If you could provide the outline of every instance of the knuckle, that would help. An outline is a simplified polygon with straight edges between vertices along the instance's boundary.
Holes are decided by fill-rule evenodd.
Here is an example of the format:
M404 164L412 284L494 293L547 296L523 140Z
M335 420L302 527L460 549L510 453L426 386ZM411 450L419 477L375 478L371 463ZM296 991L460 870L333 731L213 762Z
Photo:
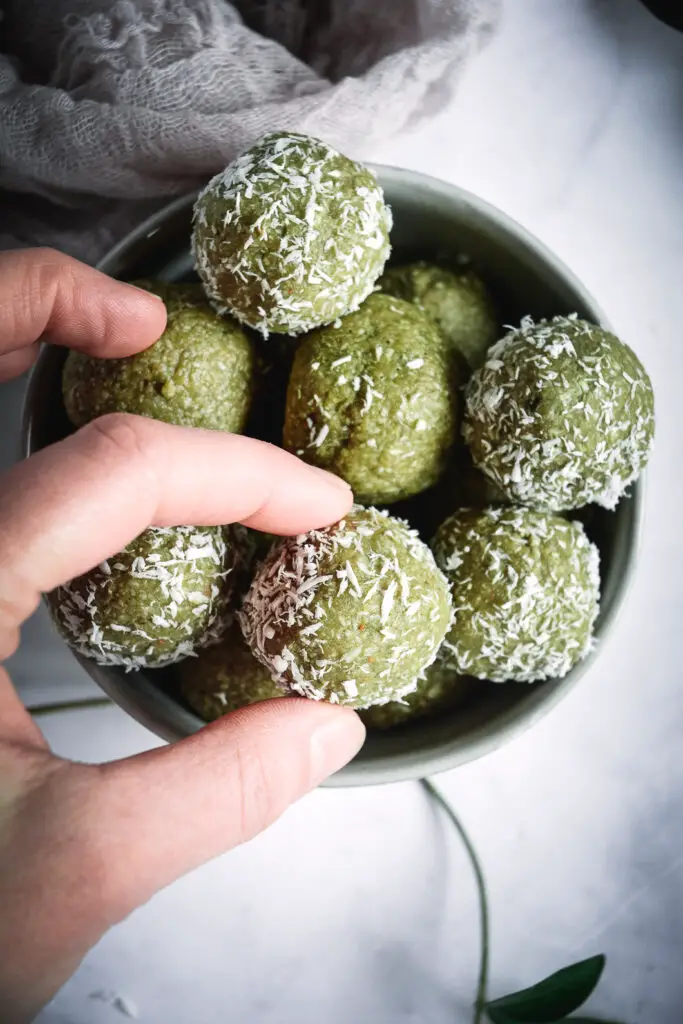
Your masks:
M50 316L57 324L63 319L64 311L73 309L76 305L78 286L77 263L69 257L55 250L43 249L37 251L29 273L31 287L38 301L50 311Z
M70 258L58 250L47 246L41 246L26 251L26 259L30 258L39 264L63 265L66 261L70 261Z
M49 320L58 295L67 297L74 289L74 276L72 270L77 262L64 254L49 248L31 248L0 255L0 271L5 279L5 286L0 293L0 325L6 337L16 338L21 346L28 340L33 341L42 334Z
M92 443L98 454L109 459L113 457L127 466L135 462L139 462L146 466L154 467L158 454L158 444L156 440L159 432L150 420L128 413L116 412L107 414L92 421L80 430L86 443Z
M42 296L53 291L57 286L62 287L69 277L65 272L70 266L72 261L64 254L50 248L43 247L29 250L24 255L24 269L29 289Z
M111 475L121 478L135 479L141 489L140 498L144 495L152 504L150 512L155 508L162 490L161 479L169 458L165 437L166 425L141 416L117 412L107 414L92 421L80 430L86 447L90 448L93 461L102 466L106 466Z
M42 246L9 251L0 254L0 262L19 269L21 274L30 275L53 272L57 269L74 262L71 257L53 248Z

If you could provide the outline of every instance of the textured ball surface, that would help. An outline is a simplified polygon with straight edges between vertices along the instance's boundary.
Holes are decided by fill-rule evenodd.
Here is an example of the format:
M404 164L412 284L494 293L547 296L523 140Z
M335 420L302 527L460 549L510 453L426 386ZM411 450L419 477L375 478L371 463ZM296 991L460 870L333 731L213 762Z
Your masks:
M340 326L319 329L302 340L296 352L288 387L283 444L306 461L332 471L347 481L360 503L387 504L414 495L434 484L444 470L456 433L457 396L446 350L437 330L426 315L405 301L375 293L354 313L343 319Z
M472 368L477 368L484 362L487 350L499 337L498 323L492 299L482 280L473 272L464 270L459 273L421 261L388 268L380 279L379 284L383 292L408 301L420 308L435 322L448 345Z
M449 663L460 673L498 682L512 681L531 682L563 677L590 650L593 625L599 610L599 558L597 548L588 540L580 523L522 508L492 508L481 511L464 510L448 518L440 527L432 544L437 563L450 581L455 617L444 646Z
M419 679L415 690L407 695L400 701L391 701L385 704L371 707L361 711L360 716L367 727L381 730L387 730L426 716L451 711L460 705L472 695L474 686L481 686L480 682L459 676L456 671L438 656L436 661L425 670L424 677Z
M119 359L101 359L71 350L66 360L63 372L63 396L67 413L74 426L81 426L95 418L110 412L127 412L174 424L240 433L246 421L255 385L256 365L252 342L235 321L219 317L204 299L201 286L188 284L175 285L149 282L145 286L164 300L168 316L166 329L160 338L145 351Z
M452 617L448 586L429 549L405 523L375 509L355 507L340 523L277 543L257 572L239 615L243 632L254 655L269 669L274 680L302 696L360 708L397 699L415 689L418 677L436 656Z
M287 690L273 682L267 669L254 658L244 640L239 627L235 621L229 628L219 643L199 652L197 657L187 658L178 666L177 673L183 696L192 709L207 722L240 708L272 698L287 696Z
M608 331L575 317L559 317L535 323L529 318L489 350L486 364L472 376L466 391L464 434L476 464L513 502L551 511L571 510L592 502L612 510L629 484L637 477L647 462L654 435L654 397L648 375L631 349Z
M176 662L220 638L229 620L232 558L222 527L179 527L149 528L122 551L89 572L56 589L48 598L53 619L61 635L75 651L103 665L122 666L129 670L159 667Z
M372 289L388 258L391 215L374 174L319 140L299 134L279 133L267 135L209 182L196 201L192 243L197 270L211 299L220 310L228 310L243 322L265 334L269 332L298 334L334 320L359 306Z

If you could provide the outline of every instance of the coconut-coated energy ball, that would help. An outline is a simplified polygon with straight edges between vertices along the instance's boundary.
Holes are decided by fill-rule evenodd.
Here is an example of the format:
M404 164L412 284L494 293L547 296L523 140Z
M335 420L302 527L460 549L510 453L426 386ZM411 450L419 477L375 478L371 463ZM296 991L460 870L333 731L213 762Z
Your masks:
M283 445L309 463L332 471L348 482L361 504L388 504L411 496L432 486L443 472L456 435L457 397L445 345L427 315L407 302L377 293L369 297L360 309L343 319L339 327L324 327L303 338L296 352L288 386Z
M487 350L499 338L498 323L492 298L482 280L470 269L457 272L422 261L388 268L380 278L379 285L383 292L413 303L425 312L437 325L448 345L472 368L477 368L484 362Z
M592 502L612 510L630 483L637 478L647 461L654 438L654 396L648 375L633 351L609 331L578 318L561 316L535 323L529 318L490 349L485 365L472 376L466 391L464 434L475 463L512 501L547 511L571 510Z
M592 629L599 609L599 558L597 549L588 539L580 523L523 508L499 507L481 510L462 510L447 519L439 528L432 544L436 561L449 580L455 610L454 619L444 645L444 656L458 673L496 682L515 681L529 683L563 676L586 655L591 646Z
M270 332L296 335L332 321L358 307L372 290L388 256L391 215L378 182L370 170L348 159L320 140L296 133L269 133L207 184L195 204L192 243L196 266L207 293L218 309L227 311L265 335Z
M243 638L238 624L234 621L218 644L200 651L196 657L187 658L178 665L177 676L183 696L192 709L206 721L211 721L239 708L273 698L286 696L288 691L273 681L268 670L252 655Z
M103 665L123 666L128 670L160 667L177 662L203 647L218 641L230 620L232 554L225 542L225 532L219 527L150 527L120 552L90 571L53 591L48 598L53 619L61 635L76 652Z
M398 699L416 688L418 677L435 658L452 618L449 588L430 551L407 524L373 508L354 507L344 519L332 526L277 543L257 572L239 615L243 633L254 655L270 670L273 680L303 697L360 707Z
M361 710L360 716L367 727L380 730L390 729L429 715L448 712L459 706L473 694L473 686L482 686L480 682L459 676L452 666L439 657L424 671L424 677L418 679L416 689L398 701L393 701Z
M106 413L127 412L174 424L240 433L246 421L255 385L256 367L253 343L234 320L219 317L207 302L199 285L145 282L146 287L164 300L167 310L167 326L160 338L145 351L120 359L102 359L72 350L65 361L62 380L65 407L72 424L80 426Z

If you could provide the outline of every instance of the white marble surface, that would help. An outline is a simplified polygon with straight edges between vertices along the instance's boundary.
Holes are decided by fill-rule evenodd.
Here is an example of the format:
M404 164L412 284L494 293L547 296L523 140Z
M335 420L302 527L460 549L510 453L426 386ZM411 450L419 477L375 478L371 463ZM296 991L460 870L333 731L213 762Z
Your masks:
M683 977L681 973L683 865L683 699L679 634L683 587L683 544L679 521L683 456L677 435L683 368L683 287L683 38L655 22L635 1L507 0L500 35L470 68L451 108L431 124L376 155L377 159L423 170L470 188L516 217L561 255L595 294L615 325L644 359L655 383L659 434L649 478L648 513L640 569L620 622L586 681L540 725L501 751L440 779L474 837L486 869L492 900L492 994L530 982L570 960L604 950L609 958L604 980L589 1006L594 1012L636 1024L678 1024L683 1016ZM412 784L362 791L319 791L297 806L269 833L171 887L107 936L40 1019L41 1024L100 1024L124 1019L114 1007L88 997L98 989L114 990L136 1004L140 1019L151 1024L247 1022L251 1024L399 1024L450 1024L469 1021L478 952L473 882L461 851ZM57 752L81 759L104 759L149 746L154 740L117 709L55 717L45 728ZM90 691L89 685L41 624L27 629L27 648L12 666L27 697ZM2 425L11 423L17 388L2 392Z

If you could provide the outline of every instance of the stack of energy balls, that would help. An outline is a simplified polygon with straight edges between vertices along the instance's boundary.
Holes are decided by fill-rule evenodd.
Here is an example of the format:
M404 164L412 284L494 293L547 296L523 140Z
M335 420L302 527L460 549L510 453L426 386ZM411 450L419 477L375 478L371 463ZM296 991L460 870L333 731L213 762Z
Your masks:
M116 410L209 429L247 432L275 441L305 461L336 473L351 485L357 503L341 523L300 536L276 539L238 526L149 529L117 556L49 595L52 616L73 649L103 664L148 671L172 665L184 699L205 721L270 697L294 695L358 707L371 727L385 728L451 708L477 690L477 681L532 683L563 676L590 651L600 595L599 554L573 513L593 503L612 510L646 463L654 435L654 401L649 377L632 351L613 334L572 314L535 323L528 317L501 337L494 301L478 276L465 265L437 266L424 262L389 267L391 214L374 174L315 138L281 132L266 136L211 181L196 200L192 244L200 284L139 282L165 300L168 328L150 350L121 360L100 360L75 352L66 359L62 383L66 410L75 426Z

